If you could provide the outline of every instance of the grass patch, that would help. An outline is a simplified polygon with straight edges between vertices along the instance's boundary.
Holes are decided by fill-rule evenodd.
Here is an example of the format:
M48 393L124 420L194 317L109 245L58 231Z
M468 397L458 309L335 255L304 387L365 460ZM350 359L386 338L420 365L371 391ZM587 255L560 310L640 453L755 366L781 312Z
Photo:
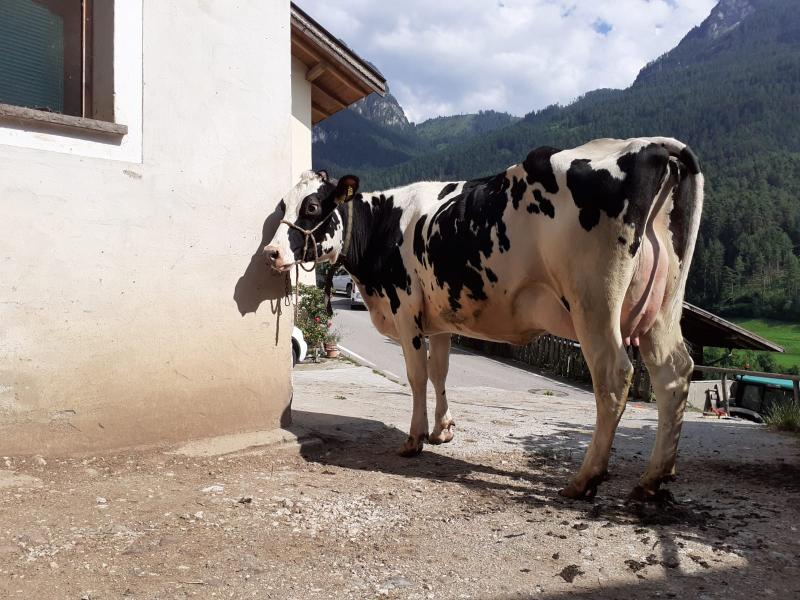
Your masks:
M786 322L764 319L751 319L747 320L735 320L736 324L756 334L782 346L785 350L785 354L771 353L777 364L785 369L789 367L800 365L800 324L793 322Z
M768 425L781 431L787 431L796 433L800 433L800 403L793 401L775 404L772 409L764 418L764 422Z

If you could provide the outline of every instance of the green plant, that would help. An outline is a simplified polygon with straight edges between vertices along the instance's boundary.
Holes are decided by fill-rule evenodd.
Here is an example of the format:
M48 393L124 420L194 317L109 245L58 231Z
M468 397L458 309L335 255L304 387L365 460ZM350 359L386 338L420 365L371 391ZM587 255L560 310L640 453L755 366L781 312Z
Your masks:
M339 331L333 328L332 321L329 320L327 323L328 328L326 332L324 341L327 343L338 343L341 338Z
M764 423L781 431L788 431L800 433L800 402L792 401L775 404L764 418Z
M329 317L326 310L324 292L316 287L300 284L299 289L299 301L296 324L301 331L310 349L318 349L325 340L328 330Z

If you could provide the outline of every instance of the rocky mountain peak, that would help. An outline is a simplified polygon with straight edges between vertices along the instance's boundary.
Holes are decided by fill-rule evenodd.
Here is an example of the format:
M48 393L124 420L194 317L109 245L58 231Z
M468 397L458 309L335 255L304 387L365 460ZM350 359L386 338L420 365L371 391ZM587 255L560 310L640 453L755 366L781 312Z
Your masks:
M404 130L410 128L411 126L402 108L394 96L389 92L387 86L387 94L383 97L374 93L353 104L349 109L370 121L384 126Z
M721 0L712 10L709 16L699 27L697 33L700 37L712 40L715 40L736 28L742 21L751 15L756 11L759 0Z

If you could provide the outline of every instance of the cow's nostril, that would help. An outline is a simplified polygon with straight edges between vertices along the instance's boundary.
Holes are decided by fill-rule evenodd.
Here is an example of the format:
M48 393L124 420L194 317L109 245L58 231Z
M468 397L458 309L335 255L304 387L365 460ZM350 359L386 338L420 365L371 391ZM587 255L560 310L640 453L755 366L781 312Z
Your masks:
M279 256L279 251L277 250L272 250L268 252L268 256L273 259L277 259Z

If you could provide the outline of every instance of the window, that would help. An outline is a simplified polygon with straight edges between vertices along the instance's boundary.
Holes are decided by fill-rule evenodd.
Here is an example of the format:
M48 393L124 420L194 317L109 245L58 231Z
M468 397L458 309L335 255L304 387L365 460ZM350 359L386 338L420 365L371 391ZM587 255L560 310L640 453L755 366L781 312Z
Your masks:
M0 80L0 103L7 104L71 116L114 121L113 92L113 2L108 0L0 0Z

